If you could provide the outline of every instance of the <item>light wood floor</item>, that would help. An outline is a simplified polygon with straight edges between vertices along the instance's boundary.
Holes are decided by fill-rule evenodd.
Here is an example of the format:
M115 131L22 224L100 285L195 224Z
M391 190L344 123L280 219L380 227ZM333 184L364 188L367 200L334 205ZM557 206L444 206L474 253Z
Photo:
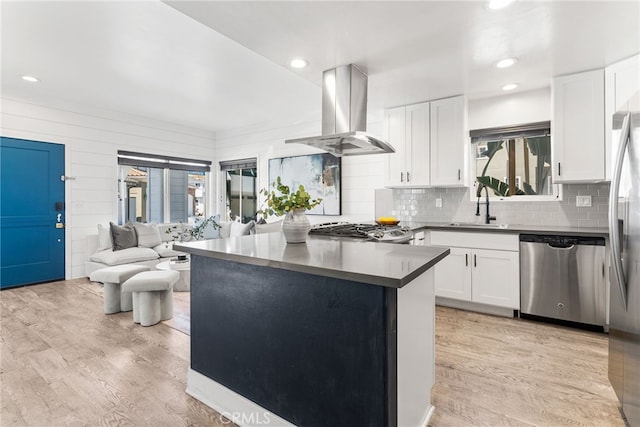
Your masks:
M607 377L608 335L518 319L510 319L439 307L436 312L436 383L432 395L436 410L430 426L617 426L624 427L624 423L618 409L618 401Z
M189 366L190 350L189 336L164 324L142 327L133 323L131 312L108 315L102 314L102 293L100 285L81 279L0 291L1 327L0 379L1 391L0 425L5 426L225 426L232 425L211 409L186 394L186 373Z
M189 354L189 293L175 293L174 319L148 328L133 324L130 313L102 315L102 292L100 286L85 279L79 279L0 291L1 336L0 383L1 393L0 426L230 426L230 422L185 393ZM438 307L436 314L436 385L433 391L435 414L430 425L434 427L481 426L624 426L617 407L617 401L607 379L607 340L606 335L512 319L507 319Z

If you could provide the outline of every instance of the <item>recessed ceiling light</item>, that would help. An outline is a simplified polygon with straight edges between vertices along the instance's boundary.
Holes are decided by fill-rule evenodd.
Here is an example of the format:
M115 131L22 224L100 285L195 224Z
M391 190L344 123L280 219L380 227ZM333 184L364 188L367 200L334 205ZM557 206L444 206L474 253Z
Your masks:
M39 79L33 76L28 75L24 75L23 74L22 79L28 82L30 82L35 83L40 81Z
M508 84L502 87L502 90L505 91L509 91L515 89L520 85L513 83L512 84Z
M515 64L518 60L515 58L506 58L497 62L495 65L496 68L507 68Z
M490 10L497 10L502 9L510 5L514 0L490 0L487 6Z
M294 68L298 69L307 67L309 63L305 59L299 58L295 58L290 61L290 65L293 69Z

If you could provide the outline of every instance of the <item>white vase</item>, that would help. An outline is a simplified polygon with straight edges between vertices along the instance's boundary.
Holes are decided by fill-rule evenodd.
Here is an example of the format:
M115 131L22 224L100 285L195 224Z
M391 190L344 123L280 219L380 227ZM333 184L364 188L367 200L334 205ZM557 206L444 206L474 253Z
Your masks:
M282 230L285 236L287 243L305 243L310 229L311 228L310 223L305 213L305 209L296 209L286 214L282 224Z

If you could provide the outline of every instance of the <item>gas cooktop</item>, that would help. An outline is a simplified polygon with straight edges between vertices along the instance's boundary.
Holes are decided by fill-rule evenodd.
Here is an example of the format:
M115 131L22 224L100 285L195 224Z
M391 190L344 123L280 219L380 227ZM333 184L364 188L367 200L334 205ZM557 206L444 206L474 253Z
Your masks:
M342 222L333 222L331 223L325 223L312 226L310 233L315 236L323 236L337 238L344 238L361 239L367 241L374 241L394 243L407 243L412 239L413 235L409 229L396 225L357 224Z

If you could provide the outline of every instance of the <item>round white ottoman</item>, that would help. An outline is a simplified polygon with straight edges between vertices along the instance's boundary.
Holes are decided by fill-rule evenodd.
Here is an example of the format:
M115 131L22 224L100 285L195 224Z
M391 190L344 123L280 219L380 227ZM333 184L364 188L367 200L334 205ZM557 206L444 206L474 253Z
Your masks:
M103 283L104 305L104 313L107 314L130 311L132 310L132 293L123 293L121 285L126 281L137 274L142 272L149 271L150 267L142 265L125 264L116 266L109 267L92 272L89 277L91 281L99 282Z
M134 322L146 326L154 325L163 320L167 320L173 318L173 285L179 280L180 276L178 272L172 270L170 271L150 271L142 272L129 279L122 285L123 292L132 292L133 308L133 318Z

